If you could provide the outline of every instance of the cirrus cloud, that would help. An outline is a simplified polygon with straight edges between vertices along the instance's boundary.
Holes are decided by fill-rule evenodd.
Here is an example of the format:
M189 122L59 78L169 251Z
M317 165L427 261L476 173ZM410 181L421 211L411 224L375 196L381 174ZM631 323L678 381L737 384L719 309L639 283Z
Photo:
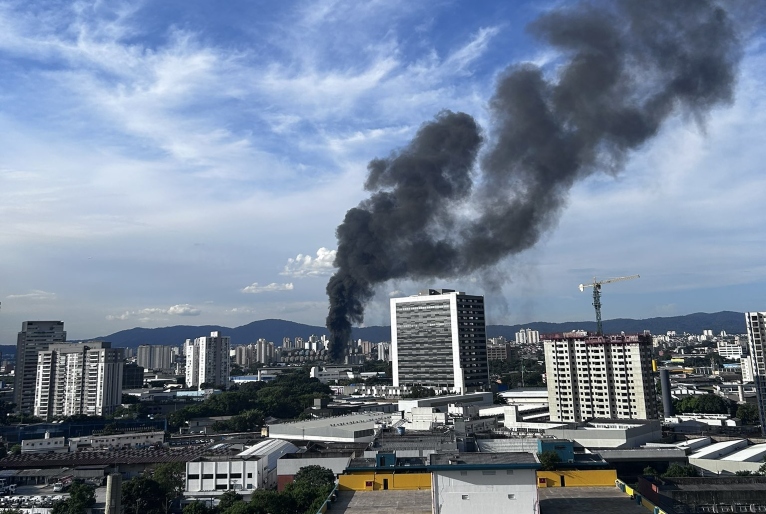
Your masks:
M147 322L162 316L199 316L203 311L189 304L178 304L165 308L147 308L131 311L126 311L120 314L107 316L106 320L126 320L136 318L143 322Z
M7 299L26 300L52 300L56 299L56 294L51 292L47 292L42 290L32 290L31 292L23 294L12 294L7 296Z
M276 284L278 283L271 283L267 285L261 286L256 282L242 289L242 293L256 294L268 292L289 291L293 290L294 287L292 283Z

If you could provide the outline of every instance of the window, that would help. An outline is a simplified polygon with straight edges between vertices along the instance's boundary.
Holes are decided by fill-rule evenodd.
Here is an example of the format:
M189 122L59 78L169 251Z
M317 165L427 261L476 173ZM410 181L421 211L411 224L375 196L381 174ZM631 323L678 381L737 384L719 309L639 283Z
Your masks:
M199 474L189 474L187 478L190 480L194 480L199 479Z
M466 476L468 475L468 471L460 471L461 476Z
M215 487L216 490L226 490L228 487L228 485L226 484L217 484Z
M225 479L227 478L227 474L223 473L217 473L215 477L217 478L215 479Z
M247 478L252 478L252 473L247 473Z
M228 476L233 479L240 479L242 476L242 474L240 473L232 473Z
M464 494L461 496L462 500L469 500L469 496L468 494Z
M203 480L204 479L213 479L214 475L211 473L206 473L202 475Z
M508 499L516 499L516 498L515 494L511 493L512 494L508 494Z

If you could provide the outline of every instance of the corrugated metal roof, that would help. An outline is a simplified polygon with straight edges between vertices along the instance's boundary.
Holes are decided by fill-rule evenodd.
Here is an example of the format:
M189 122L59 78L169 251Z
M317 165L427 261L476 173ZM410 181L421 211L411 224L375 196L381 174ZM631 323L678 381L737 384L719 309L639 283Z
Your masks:
M748 462L761 462L766 454L766 443L762 444L757 444L744 449L723 458L721 460L729 461Z

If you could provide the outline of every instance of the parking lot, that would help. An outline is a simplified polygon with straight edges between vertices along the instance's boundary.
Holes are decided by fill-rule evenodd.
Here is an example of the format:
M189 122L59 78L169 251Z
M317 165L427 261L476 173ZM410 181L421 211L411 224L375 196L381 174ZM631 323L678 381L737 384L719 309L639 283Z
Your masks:
M18 486L16 490L16 494L0 496L0 510L8 508L17 508L25 510L29 514L45 514L49 513L55 501L67 499L69 496L67 492L54 492L52 484L48 485L32 485ZM102 486L95 489L96 501L97 504L103 504L105 500L106 488Z

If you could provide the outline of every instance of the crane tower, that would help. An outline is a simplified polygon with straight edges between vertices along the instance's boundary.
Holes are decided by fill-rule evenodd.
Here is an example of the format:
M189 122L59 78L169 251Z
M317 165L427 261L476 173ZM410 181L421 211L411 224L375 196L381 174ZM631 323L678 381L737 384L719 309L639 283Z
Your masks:
M601 302L600 298L601 294L601 286L605 284L640 278L639 274L629 276L612 278L603 280L598 280L594 277L593 282L588 284L580 284L579 288L581 292L585 290L585 288L592 287L593 289L593 304L596 313L597 331L597 335L603 335L602 319L601 314Z

